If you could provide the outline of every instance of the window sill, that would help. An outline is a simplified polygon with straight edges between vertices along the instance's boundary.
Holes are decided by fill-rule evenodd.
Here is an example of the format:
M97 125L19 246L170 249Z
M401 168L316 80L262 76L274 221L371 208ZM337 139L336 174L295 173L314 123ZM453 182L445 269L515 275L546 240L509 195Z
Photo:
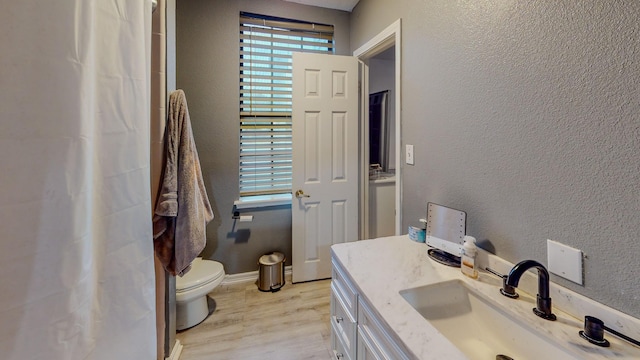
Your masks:
M291 205L292 199L292 194L288 194L266 195L248 196L242 197L238 200L234 201L234 204L237 209L260 208L265 207L287 205Z

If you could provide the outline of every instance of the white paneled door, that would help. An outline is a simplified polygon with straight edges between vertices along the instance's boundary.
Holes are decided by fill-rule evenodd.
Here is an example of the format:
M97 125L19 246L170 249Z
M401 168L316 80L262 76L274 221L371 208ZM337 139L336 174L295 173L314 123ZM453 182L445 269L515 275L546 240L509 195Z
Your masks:
M301 282L331 277L330 245L357 240L358 234L358 94L358 60L354 57L300 53L293 53L293 152L292 249L292 282Z

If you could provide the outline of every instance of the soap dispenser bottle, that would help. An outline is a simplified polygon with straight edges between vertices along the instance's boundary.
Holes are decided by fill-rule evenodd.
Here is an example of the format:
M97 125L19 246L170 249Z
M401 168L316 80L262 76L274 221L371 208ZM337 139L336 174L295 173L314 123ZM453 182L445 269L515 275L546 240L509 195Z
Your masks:
M465 275L471 278L476 279L478 278L478 272L475 265L475 259L477 251L476 242L475 238L471 236L465 236L464 239L463 249L461 259L461 272Z

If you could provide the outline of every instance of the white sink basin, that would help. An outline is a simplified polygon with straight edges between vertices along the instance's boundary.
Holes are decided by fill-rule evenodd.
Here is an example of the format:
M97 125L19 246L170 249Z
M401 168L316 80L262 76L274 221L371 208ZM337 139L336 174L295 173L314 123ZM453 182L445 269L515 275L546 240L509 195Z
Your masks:
M453 280L400 291L401 296L439 331L471 359L496 359L496 355L506 355L516 360L523 359L570 359L574 358L550 339L544 337L526 324L527 319L514 319L497 306L469 287L462 280ZM532 311L530 316L535 317Z

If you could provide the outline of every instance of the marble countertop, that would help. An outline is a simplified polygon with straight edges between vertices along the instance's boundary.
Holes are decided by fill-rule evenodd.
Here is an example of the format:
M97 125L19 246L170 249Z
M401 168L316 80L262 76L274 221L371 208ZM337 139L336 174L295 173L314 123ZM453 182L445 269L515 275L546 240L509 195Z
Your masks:
M408 236L404 235L332 245L332 255L348 273L360 293L393 331L390 335L403 344L415 359L437 359L460 360L468 358L403 299L399 291L443 281L457 279L461 280L509 313L532 326L544 336L558 340L568 354L567 359L640 359L640 349L611 335L604 334L611 343L611 348L603 348L590 344L578 336L578 331L582 329L584 315L596 316L612 327L626 335L636 339L640 337L640 321L552 283L550 291L558 321L552 322L536 317L531 310L535 305L537 278L532 272L522 277L518 291L521 295L521 299L513 300L500 295L498 291L503 280L482 270L477 281L462 275L459 268L448 267L437 263L428 257L426 244L410 241ZM478 268L488 267L505 274L513 265L494 255L481 251L477 258Z
M391 170L387 172L379 172L372 174L370 172L369 179L370 183L380 184L383 183L395 183L396 180L395 175L395 170Z

